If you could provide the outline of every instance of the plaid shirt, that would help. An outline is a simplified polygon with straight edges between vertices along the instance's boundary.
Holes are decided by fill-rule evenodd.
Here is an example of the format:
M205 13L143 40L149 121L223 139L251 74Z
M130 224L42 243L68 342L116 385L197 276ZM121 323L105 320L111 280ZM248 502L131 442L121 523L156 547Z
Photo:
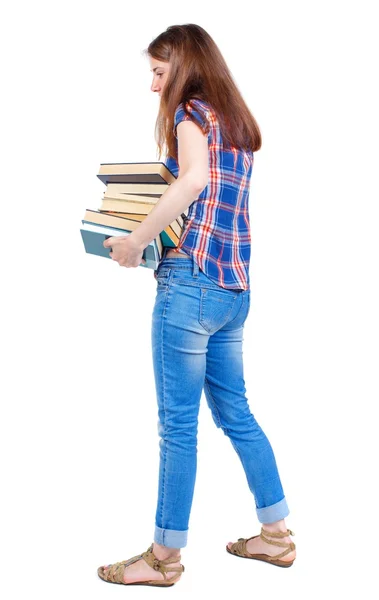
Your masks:
M254 157L252 153L234 147L228 148L224 146L217 118L211 107L207 102L197 99L191 99L191 104L186 103L191 114L200 124L204 132L208 123L209 173L208 184L193 203L189 206L188 213L177 248L190 255L209 279L222 288L249 290L250 286L249 269L251 236L248 206L250 182ZM176 127L181 121L191 119L185 112L182 103L176 108L173 133L177 139ZM165 164L177 177L179 172L179 164L173 157L169 156ZM201 115L197 108L205 113L205 120Z

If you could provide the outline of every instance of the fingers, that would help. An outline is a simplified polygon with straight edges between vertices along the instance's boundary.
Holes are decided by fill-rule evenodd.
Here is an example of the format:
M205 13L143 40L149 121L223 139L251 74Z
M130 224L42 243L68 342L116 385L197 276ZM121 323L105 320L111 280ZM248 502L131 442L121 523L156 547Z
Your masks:
M115 238L109 237L103 242L103 245L105 248L109 247L113 245L113 239Z

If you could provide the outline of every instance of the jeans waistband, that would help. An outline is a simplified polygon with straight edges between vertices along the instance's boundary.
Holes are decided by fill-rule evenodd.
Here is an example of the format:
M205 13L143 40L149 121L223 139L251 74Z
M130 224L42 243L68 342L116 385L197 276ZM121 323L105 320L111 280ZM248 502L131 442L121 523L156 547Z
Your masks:
M159 268L166 267L182 269L191 270L192 268L193 277L198 277L199 271L199 267L195 260L190 256L177 258L167 257L164 255L160 263Z

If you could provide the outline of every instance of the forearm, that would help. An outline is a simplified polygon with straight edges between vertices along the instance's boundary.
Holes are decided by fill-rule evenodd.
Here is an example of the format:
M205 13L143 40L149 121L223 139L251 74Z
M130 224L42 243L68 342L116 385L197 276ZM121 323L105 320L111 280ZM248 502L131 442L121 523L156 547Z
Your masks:
M167 227L197 199L203 188L194 185L193 178L184 175L169 186L159 199L157 203L132 234L130 234L142 250L153 240Z

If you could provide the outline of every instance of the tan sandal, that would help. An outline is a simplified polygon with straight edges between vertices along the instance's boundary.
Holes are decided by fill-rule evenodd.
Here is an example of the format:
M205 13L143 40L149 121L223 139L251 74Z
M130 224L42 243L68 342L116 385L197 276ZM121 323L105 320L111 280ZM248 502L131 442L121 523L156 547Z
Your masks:
M157 559L152 550L153 548L153 544L151 544L147 551L126 560L109 565L105 572L103 566L99 567L97 572L100 578L107 582L116 583L127 585L144 585L166 587L174 585L180 578L181 574L185 569L184 565L180 565L180 567L167 567L167 565L180 561L181 556L170 557L164 560ZM159 571L163 574L164 580L150 580L126 583L123 580L124 571L127 566L143 558L154 570ZM177 571L181 573L168 579L167 578L166 573Z
M226 546L226 550L231 554L245 558L248 558L260 560L282 567L290 567L293 563L295 559L288 561L279 560L283 557L288 554L296 548L295 544L292 542L290 543L278 542L267 539L265 535L276 538L282 538L291 535L295 535L290 529L285 532L269 532L263 529L263 526L259 535L266 543L286 548L282 553L272 556L265 554L251 554L246 550L246 542L259 536L253 536L249 538L239 538L237 542L233 543L231 547Z

